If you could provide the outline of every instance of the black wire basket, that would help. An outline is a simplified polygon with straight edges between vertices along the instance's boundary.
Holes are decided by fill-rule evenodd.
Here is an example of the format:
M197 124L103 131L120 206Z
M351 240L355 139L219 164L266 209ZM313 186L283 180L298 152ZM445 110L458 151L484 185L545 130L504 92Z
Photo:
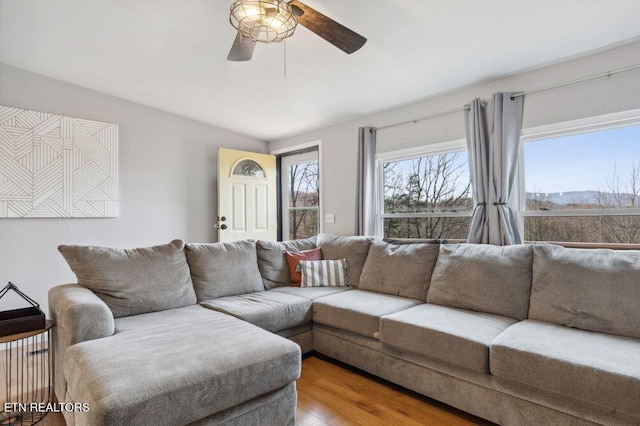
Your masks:
M9 282L0 292L0 299L6 295L11 289L31 305L30 307L3 311L0 311L0 337L38 330L45 328L45 315L40 308L38 304L25 294L18 289L13 283Z
M47 321L38 304L22 292L10 281L7 286L0 291L0 299L12 290L29 303L30 307L0 312L0 409L0 425L26 426L38 423L48 414L51 403L54 399L53 392L53 354L51 350L53 321Z

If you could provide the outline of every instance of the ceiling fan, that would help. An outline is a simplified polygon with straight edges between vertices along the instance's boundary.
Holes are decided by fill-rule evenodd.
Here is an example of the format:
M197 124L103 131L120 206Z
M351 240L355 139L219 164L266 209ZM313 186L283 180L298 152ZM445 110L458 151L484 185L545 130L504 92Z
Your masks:
M281 0L237 0L231 6L230 22L238 31L227 60L232 61L247 61L251 58L257 42L266 43L280 42L294 34L297 24L300 24L348 54L355 52L365 44L367 39L297 0L292 0L288 2Z

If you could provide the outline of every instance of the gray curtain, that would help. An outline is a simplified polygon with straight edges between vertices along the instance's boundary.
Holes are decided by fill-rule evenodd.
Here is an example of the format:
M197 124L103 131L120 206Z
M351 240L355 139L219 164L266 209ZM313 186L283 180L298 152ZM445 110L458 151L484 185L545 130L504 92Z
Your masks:
M472 101L470 110L465 114L467 129L467 140L469 151L469 162L473 189L474 211L468 237L468 242L501 245L519 244L523 241L518 229L515 211L515 201L512 195L517 182L518 159L521 145L520 138L523 109L523 96L511 100L512 93L495 93L490 108L483 107L479 99ZM492 123L487 133L487 123Z
M358 158L356 200L356 212L355 235L371 236L375 235L375 204L376 198L374 186L375 186L375 169L376 135L375 130L371 127L360 127L358 135Z
M495 231L491 231L490 240L493 244L505 245L520 244L523 240L518 229L515 211L516 205L513 195L517 180L518 161L521 144L521 134L523 111L523 101L524 97L520 96L512 100L513 93L496 93L493 97L493 123L490 135L491 146L490 153L490 163L493 170L492 189L492 195L496 216L497 226Z
M487 132L486 111L486 105L479 99L474 99L470 104L470 108L465 111L466 133L470 174L472 186L472 195L474 208L470 225L467 241L473 243L489 243L488 227L489 229L487 202L489 195L489 137Z

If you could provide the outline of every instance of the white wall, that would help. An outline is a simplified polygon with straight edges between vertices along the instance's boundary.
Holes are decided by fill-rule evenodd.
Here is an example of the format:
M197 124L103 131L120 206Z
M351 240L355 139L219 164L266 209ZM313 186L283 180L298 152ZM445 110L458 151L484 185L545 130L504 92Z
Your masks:
M60 244L105 245L119 247L136 247L165 243L178 237L190 242L207 242L215 240L217 151L218 146L266 153L267 143L258 140L42 76L0 64L0 104L8 106L119 124L120 217L108 219L0 219L0 286L11 280L46 309L47 290L54 285L67 282L75 282L75 278L56 248Z
M348 235L354 233L357 142L358 126L380 127L459 108L475 98L490 99L494 92L526 91L634 65L640 63L640 42L624 46L465 88L411 104L394 108L357 120L310 132L290 138L269 142L270 150L278 150L301 143L321 139L323 148L321 163L323 212L335 214L335 224L324 224L324 232ZM526 128L640 108L640 68L607 78L603 78L525 96L523 128ZM378 153L392 151L465 138L464 114L460 112L454 114L380 131L377 138Z

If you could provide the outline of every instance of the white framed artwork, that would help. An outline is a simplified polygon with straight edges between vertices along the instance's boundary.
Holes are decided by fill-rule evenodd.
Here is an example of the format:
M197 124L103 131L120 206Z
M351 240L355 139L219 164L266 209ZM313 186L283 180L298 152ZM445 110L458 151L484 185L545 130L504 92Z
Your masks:
M118 170L118 125L16 108L0 106L0 218L87 217L117 217L119 197Z

